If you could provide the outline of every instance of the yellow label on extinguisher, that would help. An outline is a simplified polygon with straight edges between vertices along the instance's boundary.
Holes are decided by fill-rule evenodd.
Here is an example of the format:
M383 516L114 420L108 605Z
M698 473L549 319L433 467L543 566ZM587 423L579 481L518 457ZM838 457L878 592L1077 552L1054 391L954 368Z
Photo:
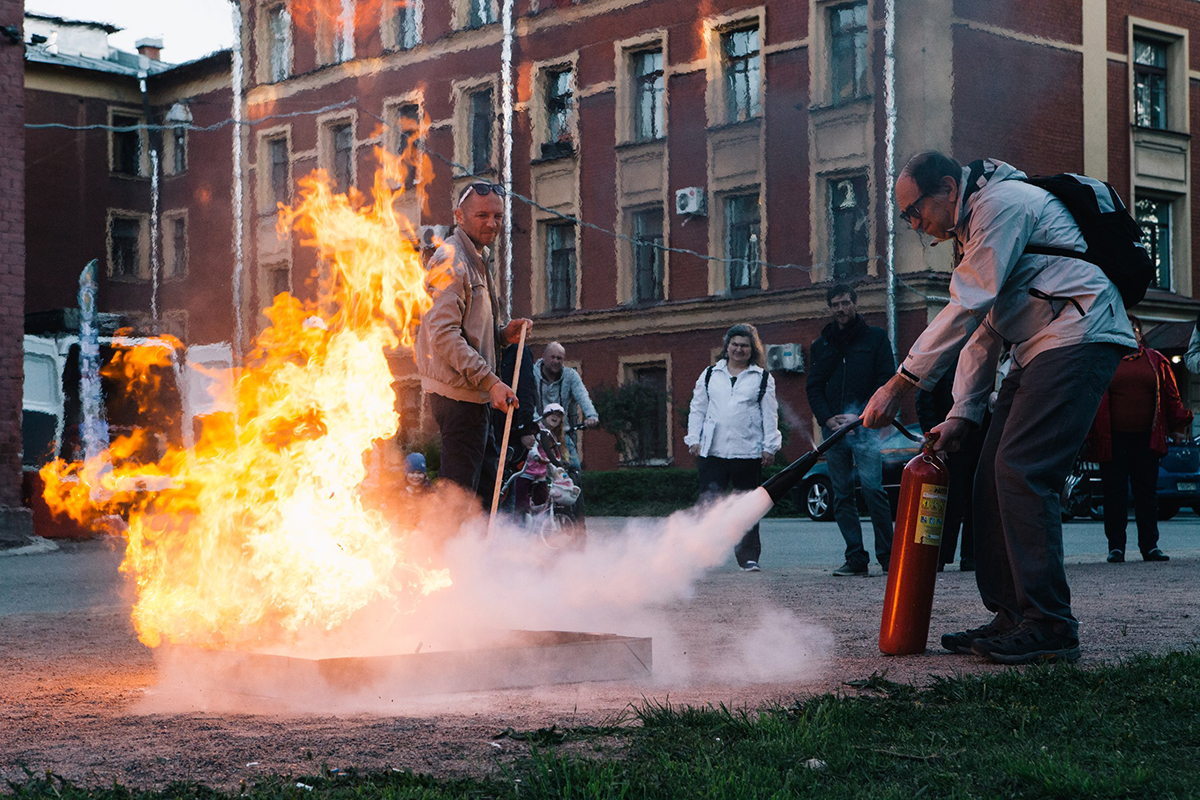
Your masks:
M915 528L914 539L917 544L940 546L944 526L948 487L934 484L922 484L917 522Z

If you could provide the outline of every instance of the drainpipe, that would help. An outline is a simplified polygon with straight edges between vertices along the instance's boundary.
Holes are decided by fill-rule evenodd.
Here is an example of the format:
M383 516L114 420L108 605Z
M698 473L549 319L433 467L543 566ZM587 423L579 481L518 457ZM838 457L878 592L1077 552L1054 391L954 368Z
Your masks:
M512 193L513 109L512 51L513 47L513 0L503 0L502 21L503 34L501 76L502 86L502 133L503 163L502 182L505 189L504 202L504 245L505 293L506 311L508 318L512 319L513 307L512 301L513 285L512 213Z
M885 183L884 187L886 226L885 254L886 274L886 316L887 332L895 358L897 348L897 332L895 246L896 233L895 222L896 213L893 190L895 179L895 146L897 115L895 96L896 85L894 44L895 40L895 0L885 0L884 7L884 101L885 111Z
M240 367L242 359L243 329L242 310L242 288L244 267L243 216L243 186L244 182L242 146L243 123L243 69L241 8L239 0L230 0L233 4L231 11L233 20L232 71L232 116L235 123L232 127L233 189L233 237L234 267L232 279L233 304L235 315L235 331L233 343L234 368Z
M158 309L159 275L160 270L159 223L160 180L159 176L161 136L160 132L147 127L147 137L151 166L151 191L152 207L150 223L151 267L151 294L150 301L151 319L156 322L159 318ZM148 97L147 82L150 58L144 54L139 56L139 67L138 78L145 120L148 127L152 122L151 109Z

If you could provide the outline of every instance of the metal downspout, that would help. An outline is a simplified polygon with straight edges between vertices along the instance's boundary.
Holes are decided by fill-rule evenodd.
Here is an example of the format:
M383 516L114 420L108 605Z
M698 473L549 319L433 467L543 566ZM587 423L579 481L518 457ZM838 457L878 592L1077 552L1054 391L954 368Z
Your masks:
M513 289L512 209L513 102L512 60L513 54L513 0L503 0L502 21L503 34L501 76L502 86L502 133L503 163L502 182L505 190L504 199L504 267L506 316L511 320L513 312L512 294Z
M235 319L235 331L233 344L234 368L241 366L243 339L242 301L242 288L244 267L243 216L243 155L242 151L243 117L243 68L241 8L239 0L230 0L233 4L231 11L233 17L232 72L232 116L234 121L232 137L233 178L233 238L234 266L232 280L232 288Z
M897 328L895 250L896 229L895 224L896 213L893 190L895 179L895 146L897 114L895 95L896 84L894 47L895 43L895 0L884 0L884 43L885 49L884 70L885 138L885 184L883 188L886 223L885 255L886 273L886 312L887 334L895 357L897 350Z

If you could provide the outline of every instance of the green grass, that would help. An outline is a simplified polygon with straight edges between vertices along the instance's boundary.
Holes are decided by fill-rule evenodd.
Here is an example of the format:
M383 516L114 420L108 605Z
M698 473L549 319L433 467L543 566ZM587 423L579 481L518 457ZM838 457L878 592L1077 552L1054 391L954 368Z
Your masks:
M886 798L1144 798L1156 800L1200 797L1200 653L1144 656L1122 665L1085 670L1067 666L1014 669L991 675L937 680L932 687L918 690L877 676L855 683L855 696L821 695L787 706L752 711L642 704L627 722L610 726L497 732L497 737L525 742L530 750L513 760L498 762L492 779L440 780L404 772L277 777L228 796L190 783L152 794L118 787L81 788L47 775L8 787L8 793L23 800L121 800L171 798L389 798L741 798L751 797Z

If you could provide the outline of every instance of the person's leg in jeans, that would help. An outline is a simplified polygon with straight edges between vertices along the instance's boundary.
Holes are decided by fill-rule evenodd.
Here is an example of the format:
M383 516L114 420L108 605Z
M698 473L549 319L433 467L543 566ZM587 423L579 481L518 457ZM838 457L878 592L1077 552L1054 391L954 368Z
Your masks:
M762 459L731 459L731 482L734 491L750 491L758 487L762 481ZM734 553L739 565L743 567L750 561L758 563L761 553L761 545L759 533L759 525L755 524L735 547Z
M1133 495L1139 550L1143 556L1158 547L1158 525L1157 482L1160 457L1150 449L1150 434L1134 434L1128 446L1130 483Z
M429 397L431 410L441 436L441 466L438 477L452 481L473 494L477 489L488 436L488 405L458 401L431 393Z
M854 490L854 459L852 449L844 439L832 447L826 455L833 492L834 517L846 544L845 561L855 568L866 567L870 558L863 548L861 524L859 520Z
M994 471L1000 523L1011 569L1010 581L1021 618L1053 633L1077 637L1078 623L1071 612L1070 595L1064 567L1060 493L1124 349L1116 345L1093 343L1065 347L1043 352L1022 369L995 452Z
M1099 463L1103 500L1103 522L1109 550L1125 551L1127 540L1127 523L1130 471L1129 436L1113 432L1112 437L1112 456L1110 461Z
M715 457L696 457L700 499L704 501L710 501L726 491L729 485L730 479L728 459Z
M1013 398L1020 383L1021 370L1013 370L1007 376L1000 389L991 424L984 439L973 487L974 547L976 562L976 581L984 607L997 615L997 622L1003 629L1014 626L1022 622L1013 583L1012 570L1004 537L997 487L996 454L1008 417Z
M871 518L874 531L876 558L885 571L889 565L893 534L891 510L886 490L882 487L882 458L880 446L880 433L871 430L861 429L851 433L848 438L853 437L852 446L862 492Z

